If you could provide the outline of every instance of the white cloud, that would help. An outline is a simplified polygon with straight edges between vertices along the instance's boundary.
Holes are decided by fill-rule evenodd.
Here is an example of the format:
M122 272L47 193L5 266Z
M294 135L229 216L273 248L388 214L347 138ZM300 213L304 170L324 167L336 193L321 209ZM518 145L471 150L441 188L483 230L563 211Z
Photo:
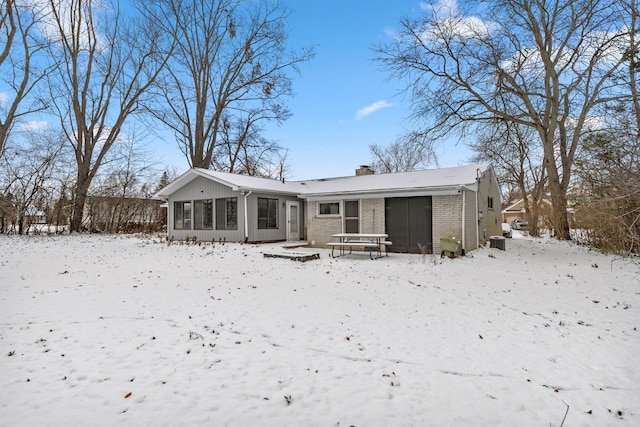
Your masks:
M47 128L48 126L48 122L44 121L31 121L25 123L20 126L20 130L25 131L33 131Z
M365 117L383 108L391 107L394 105L386 101L382 100L369 105L362 108L356 113L355 119L360 120Z
M0 92L0 107L2 107L8 104L9 100L9 96L8 95L6 92Z
M472 15L467 16L458 9L458 0L441 0L433 4L421 3L421 8L433 14L435 22L423 29L422 37L423 41L430 43L438 42L442 39L443 35L447 37L455 37L464 39L468 39L487 36L496 30L500 27L498 23L482 19L476 16Z

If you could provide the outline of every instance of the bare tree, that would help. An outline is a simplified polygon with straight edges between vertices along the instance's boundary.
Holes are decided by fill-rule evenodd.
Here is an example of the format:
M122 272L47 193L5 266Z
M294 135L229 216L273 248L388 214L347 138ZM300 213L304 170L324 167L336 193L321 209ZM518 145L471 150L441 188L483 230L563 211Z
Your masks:
M379 173L390 173L411 171L421 167L425 167L432 163L438 163L432 146L428 144L424 144L423 135L414 131L399 138L393 143L386 147L375 144L369 146L370 152L374 158L372 165L373 169Z
M585 232L581 237L594 246L621 254L640 253L640 139L633 105L621 105L611 109L609 116L600 116L610 122L606 131L601 131L591 135L586 139L576 160L576 174L579 178L580 190L575 196L577 202L576 211L576 221Z
M376 47L378 59L391 76L409 79L407 89L413 95L415 116L426 119L424 128L433 142L456 132L466 136L479 123L499 120L533 128L537 134L542 151L553 208L553 225L558 238L570 239L567 211L567 191L571 182L573 160L597 107L613 99L631 100L632 96L620 81L611 77L626 61L623 54L629 42L630 17L619 2L600 0L497 0L488 3L465 2L467 6L479 5L474 11L462 12L456 2L432 2L425 6L425 14L418 19L402 19L402 30L393 43Z
M61 64L49 79L51 99L68 140L74 151L77 168L71 231L80 231L86 198L91 184L110 149L119 141L123 127L128 118L138 112L149 89L166 63L170 49L166 36L149 22L129 17L125 20L117 4L97 3L91 0L48 0L55 26L50 56L61 58Z
M290 112L283 104L286 98L292 95L290 71L296 71L299 64L309 60L313 55L312 50L288 51L285 45L287 35L285 24L288 12L284 4L276 0L245 1L237 0L206 1L196 0L157 0L144 6L147 16L164 26L164 31L176 38L177 46L169 66L155 87L163 100L149 106L151 113L174 132L180 147L192 167L208 168L213 165L226 164L231 171L235 171L234 148L224 151L229 160L216 159L219 144L232 145L236 148L267 141L254 136L260 122L271 121L282 122L290 116Z
M633 103L615 102L607 105L600 113L599 120L604 123L599 130L585 138L575 162L580 191L576 195L576 221L587 233L583 236L591 244L603 249L623 254L640 253L640 102L638 89L637 74L640 69L640 60L635 31L631 31L628 46L624 56L629 65L621 69L616 77L627 83L632 94ZM631 29L637 29L639 16L637 0L626 0L621 2L631 17Z
M15 123L30 114L46 109L47 105L37 96L32 96L35 89L50 70L41 68L38 58L46 47L46 41L39 36L38 27L46 16L45 7L36 2L22 3L17 0L5 0L0 10L0 78L10 90L6 99L0 99L0 157L2 157L9 134Z
M539 146L536 142L536 132L531 128L508 122L499 121L480 127L477 139L468 145L475 153L471 161L488 161L492 163L498 179L504 190L517 194L523 201L526 216L530 225L529 230L532 236L539 236L538 225L540 221L541 207L546 188L546 170L542 165L542 160ZM510 200L510 197L503 197L504 200Z
M141 140L136 130L128 132L130 138L115 145L109 154L109 159L95 178L86 203L84 226L93 231L115 232L149 230L157 225L160 209L160 201L149 200L157 178L158 172L152 159L152 155L139 147Z
M3 200L11 199L11 206L7 206L12 220L17 226L17 233L22 234L29 229L30 223L36 212L44 212L54 190L54 183L52 179L60 163L65 145L64 136L56 132L47 129L27 132L22 144L11 147L10 152L0 159L0 180L3 184Z
M225 125L218 134L218 142L212 158L212 167L216 170L255 176L272 177L276 169L280 167L280 159L286 156L286 151L275 142L267 139L263 135L262 128L259 123L260 119L250 112L245 120L239 119L233 124ZM275 175L280 174L276 171Z

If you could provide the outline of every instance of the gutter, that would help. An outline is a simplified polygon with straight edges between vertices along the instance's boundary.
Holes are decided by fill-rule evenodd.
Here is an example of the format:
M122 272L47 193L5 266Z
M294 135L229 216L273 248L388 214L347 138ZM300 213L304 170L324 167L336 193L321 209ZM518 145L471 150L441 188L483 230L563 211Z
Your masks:
M446 185L448 186L426 187L418 187L396 188L382 189L360 190L354 190L331 192L321 192L309 193L302 192L297 196L302 199L307 199L311 201L326 200L332 200L349 197L358 196L362 198L406 197L410 197L415 194L434 195L450 195L457 194L461 187L460 185Z

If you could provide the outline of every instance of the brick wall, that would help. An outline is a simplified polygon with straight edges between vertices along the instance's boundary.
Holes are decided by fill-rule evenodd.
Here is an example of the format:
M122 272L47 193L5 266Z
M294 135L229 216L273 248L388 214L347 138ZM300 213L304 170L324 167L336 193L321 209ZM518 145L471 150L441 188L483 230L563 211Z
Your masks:
M330 236L342 232L342 216L317 216L318 202L307 202L306 216L307 240L310 246L317 247L325 247L327 242L336 241ZM360 232L365 233L385 233L385 202L383 198L379 199L364 199L360 200Z
M459 195L433 196L432 201L432 219L433 229L432 227L433 236L434 254L441 253L440 242L440 237L455 237L460 240L462 231L461 224L462 197Z
M321 217L317 216L318 208L318 202L307 202L306 216L307 218L306 224L307 228L307 240L310 246L315 247L325 247L327 243L334 240L331 236L334 234L342 232L342 217L340 216Z
M385 233L385 202L383 198L379 199L364 199L360 200L360 232L365 233Z

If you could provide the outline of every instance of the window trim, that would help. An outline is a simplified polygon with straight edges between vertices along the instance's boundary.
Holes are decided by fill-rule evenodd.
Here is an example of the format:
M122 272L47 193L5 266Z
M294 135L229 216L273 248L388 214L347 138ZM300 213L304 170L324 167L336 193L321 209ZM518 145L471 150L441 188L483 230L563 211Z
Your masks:
M257 229L262 230L274 230L279 229L279 207L280 201L278 198L256 197L257 209ZM267 209L266 226L261 226L261 221L265 218L260 216L260 200L267 200ZM270 226L270 211L271 205L275 205L275 222L274 226Z
M174 201L173 210L173 230L192 230L192 225L193 203L191 200L185 200L183 201ZM181 217L183 225L182 227L177 227L177 213L181 211ZM184 207L187 203L189 206L189 217L185 219L185 211ZM178 204L181 207L178 211ZM185 222L189 223L185 227Z
M215 222L215 229L223 231L226 230L238 230L238 197L224 197L222 198L215 198L215 205L214 209L216 213ZM228 208L227 203L232 199L235 204L235 223L233 226L229 226L229 220L227 208ZM218 203L222 203L223 211L222 221L225 228L219 228L220 222L220 218L218 208Z
M494 198L492 196L488 196L487 201L487 205L488 209L494 210Z
M317 202L317 206L316 213L318 217L340 217L342 214L342 203L338 200L329 200L331 201L327 201ZM336 204L338 207L338 212L336 213L322 214L320 206L324 204L327 205L332 204L330 205Z
M192 205L193 213L193 219L192 224L194 230L214 230L214 214L213 199L200 199L198 200L193 200ZM211 212L210 210L210 215L211 225L207 227L203 224L198 224L196 222L196 205L201 204L203 209L202 220L203 223L205 218L204 211L205 202L211 202L210 206Z

